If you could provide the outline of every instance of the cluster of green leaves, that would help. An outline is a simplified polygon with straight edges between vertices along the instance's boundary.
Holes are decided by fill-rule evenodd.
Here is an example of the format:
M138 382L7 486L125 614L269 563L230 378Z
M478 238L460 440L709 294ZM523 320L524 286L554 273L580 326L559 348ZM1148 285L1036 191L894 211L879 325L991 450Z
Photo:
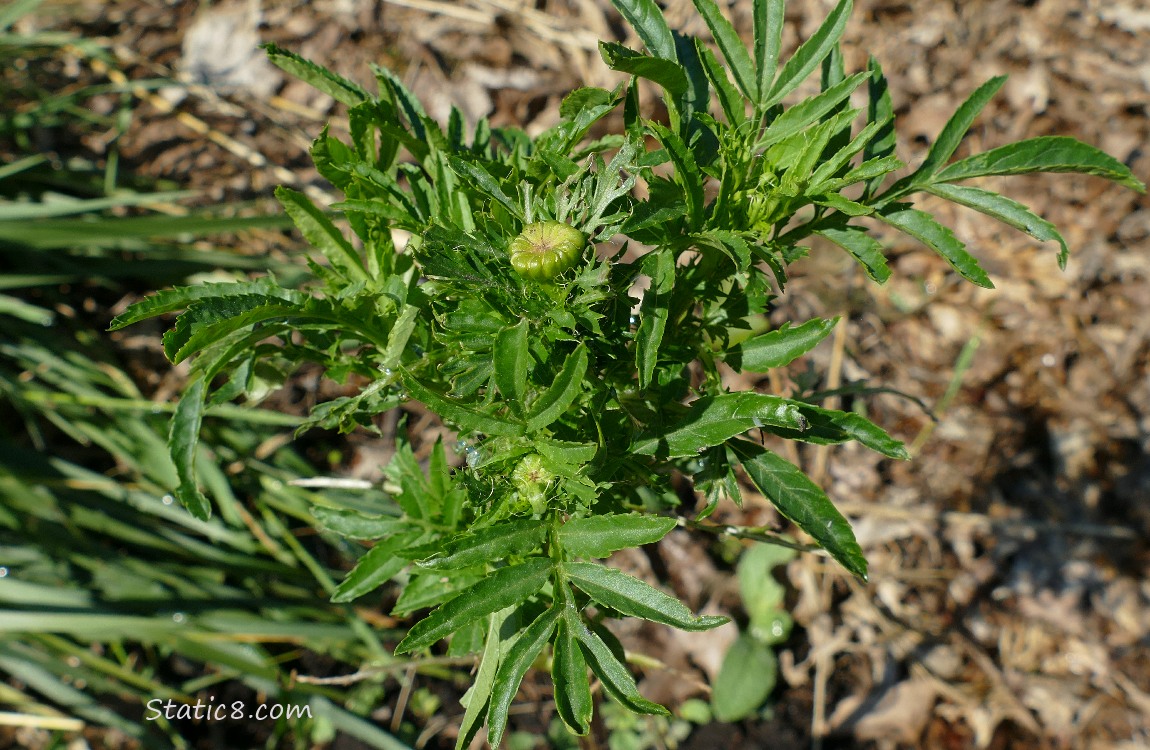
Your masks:
M376 541L334 595L350 601L408 569L397 615L435 607L398 645L397 653L421 652L450 637L450 653L482 652L459 739L463 748L486 721L492 746L499 744L519 681L548 646L558 713L574 732L587 733L593 711L588 669L607 694L635 712L666 712L640 695L604 618L629 615L694 631L717 626L724 618L694 616L680 601L643 582L594 561L624 548L656 542L677 524L659 511L674 503L670 477L687 476L705 499L704 517L725 497L740 500L738 469L785 515L855 576L866 577L866 562L847 520L802 470L754 439L761 434L822 445L856 441L893 459L907 458L903 444L858 414L820 407L816 398L727 391L719 365L757 374L786 365L824 340L837 321L818 318L764 332L754 330L812 235L822 236L851 254L877 283L890 276L880 243L865 229L868 221L890 225L924 242L976 285L991 286L990 278L956 237L908 199L925 191L966 205L1043 239L1066 245L1054 227L1017 202L958 181L981 176L1050 171L1090 173L1142 188L1123 165L1090 146L1062 137L1038 138L951 162L962 137L1003 79L992 79L958 108L918 168L897 181L892 105L880 65L847 76L838 46L852 3L840 1L818 30L780 66L783 0L755 0L753 44L748 50L714 0L694 0L719 49L671 30L654 0L612 0L646 46L644 53L604 42L601 57L630 78L614 90L580 88L563 100L560 123L536 137L483 122L468 133L457 110L442 128L392 71L376 69L377 94L291 53L271 46L273 61L349 106L350 144L323 132L311 149L317 168L346 198L335 205L356 237L352 242L322 209L288 188L277 194L304 236L327 260L311 264L318 283L300 291L271 279L161 291L116 319L115 327L183 309L163 345L173 363L192 358L190 381L173 421L171 445L180 477L177 496L198 517L210 513L193 465L202 410L238 397L259 398L270 371L284 375L304 361L318 363L337 381L355 375L369 383L356 395L320 405L306 425L351 430L409 398L423 403L459 432L465 465L453 471L443 445L437 446L425 474L403 449L390 469L402 515L368 514L333 506L315 509L321 525L350 538ZM508 248L532 222L563 222L591 241L580 262L549 279L524 278L509 263ZM658 85L669 117L656 122L640 112L639 86ZM788 107L783 101L817 71L820 92ZM591 128L621 110L621 131L590 139ZM868 103L853 107L852 95L863 88ZM603 245L621 235L635 245Z

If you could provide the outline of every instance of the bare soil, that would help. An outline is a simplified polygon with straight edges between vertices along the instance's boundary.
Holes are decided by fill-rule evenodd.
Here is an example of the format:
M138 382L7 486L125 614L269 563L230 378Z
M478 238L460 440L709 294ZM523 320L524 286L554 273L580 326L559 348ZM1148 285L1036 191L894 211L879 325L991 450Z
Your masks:
M810 356L818 370L901 390L936 407L959 376L962 385L937 424L911 401L886 395L866 399L867 414L908 443L927 430L914 461L897 464L852 447L795 453L851 517L871 563L871 582L859 585L818 555L799 556L786 570L798 628L781 651L782 678L769 719L698 728L682 748L1065 748L1133 750L1150 744L1150 202L1094 177L1046 175L998 181L991 186L1027 203L1061 228L1073 251L1067 270L1056 268L1056 248L945 205L939 213L989 269L998 288L987 292L962 283L932 253L898 236L887 237L895 277L883 288L866 281L845 257L817 245L799 266L777 313L781 320L844 313L846 329ZM607 0L338 0L199 3L117 0L55 8L90 35L110 37L133 80L181 75L192 86L142 94L120 149L131 170L201 190L203 202L266 202L274 184L289 183L323 196L327 188L311 170L305 148L327 119L343 115L330 99L278 74L253 47L271 40L371 86L370 62L393 67L441 118L453 103L472 121L481 116L536 131L554 123L561 96L579 85L611 86L619 80L598 61L596 39L619 39L636 46ZM962 3L859 0L845 39L846 66L857 71L873 54L890 78L903 159L913 166L962 98L991 75L1010 74L1008 85L983 114L959 154L1045 134L1073 135L1125 161L1144 181L1150 174L1150 11L1140 0L968 0ZM628 646L667 665L645 671L644 693L674 705L705 694L735 627L697 635L641 627L623 632ZM699 609L739 613L730 564L715 553L713 540L676 532L649 555L635 554L617 562L664 582ZM814 31L833 1L794 0L788 4L787 49ZM720 511L723 522L783 525L760 498ZM544 682L525 688L521 728L543 730L548 720ZM706 34L689 0L666 0L669 19L692 33ZM732 8L739 29L750 30L749 0ZM972 365L955 375L960 351L978 345ZM368 464L382 451L369 440L358 440ZM789 382L781 375L756 386L784 392ZM607 746L601 725L585 747ZM283 252L286 243L271 237L266 252ZM428 742L450 745L450 728Z

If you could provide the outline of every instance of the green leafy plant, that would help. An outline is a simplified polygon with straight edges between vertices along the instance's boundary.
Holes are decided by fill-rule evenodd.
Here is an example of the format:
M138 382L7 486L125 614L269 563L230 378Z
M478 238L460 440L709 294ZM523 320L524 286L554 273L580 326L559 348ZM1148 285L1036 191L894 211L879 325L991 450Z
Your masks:
M113 322L117 329L151 316L184 310L163 341L172 362L191 361L189 382L172 421L171 448L180 477L176 495L193 514L206 518L211 506L196 481L196 441L204 408L253 394L261 366L286 372L304 362L318 363L335 380L364 382L358 394L319 405L303 426L353 430L408 399L420 401L458 432L462 465L455 469L442 442L424 469L405 445L387 470L401 514L372 514L330 503L313 511L321 526L352 539L375 541L333 595L349 601L408 571L394 613L407 616L432 607L397 646L397 653L424 652L447 638L449 654L482 653L458 740L464 748L486 722L491 745L499 746L516 690L529 668L548 653L558 715L577 734L588 732L592 715L591 670L607 695L636 713L667 714L640 694L605 619L633 616L688 630L712 629L726 618L696 615L671 595L597 561L621 549L656 542L677 525L672 477L687 477L705 500L699 523L726 497L740 501L738 469L786 516L854 576L866 577L866 562L847 520L802 470L757 440L760 435L824 445L856 441L892 459L908 458L902 443L859 414L820 407L821 394L802 390L792 397L727 389L719 365L757 374L785 366L820 343L836 321L818 318L763 331L764 316L811 237L823 237L852 255L876 283L891 276L880 243L866 228L877 222L907 233L940 254L963 279L990 288L990 277L957 237L911 201L925 192L962 204L1058 246L1061 265L1069 251L1056 228L1013 199L960 183L973 177L1079 171L1144 190L1125 166L1095 148L1066 137L1041 137L951 161L965 133L1004 79L989 80L956 110L919 166L898 179L892 103L878 62L847 76L838 46L852 3L840 1L817 31L780 65L783 0L755 0L753 44L748 50L713 0L694 0L719 49L671 30L653 0L612 0L646 45L643 53L604 41L602 58L630 78L615 90L582 87L562 101L561 123L537 136L481 122L469 133L458 110L441 127L392 71L376 69L377 94L289 52L269 46L274 62L349 106L350 144L323 132L312 145L316 167L346 198L334 205L356 237L352 242L325 211L286 187L277 194L304 237L326 258L311 262L317 283L302 289L282 287L274 278L173 289L143 300ZM668 117L658 122L640 112L639 86L660 89ZM783 102L817 71L819 92L787 107ZM590 139L592 126L615 122L619 131ZM851 96L862 89L867 105L855 108Z

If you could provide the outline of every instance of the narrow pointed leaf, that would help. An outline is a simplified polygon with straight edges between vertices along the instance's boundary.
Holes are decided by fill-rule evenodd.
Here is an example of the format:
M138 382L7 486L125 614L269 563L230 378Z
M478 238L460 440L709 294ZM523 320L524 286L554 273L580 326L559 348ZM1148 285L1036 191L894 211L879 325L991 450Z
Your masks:
M721 108L729 123L737 125L745 121L746 115L744 98L730 81L725 70L721 65L712 51L700 40L696 38L696 44L701 64L707 77L717 94Z
M754 64L748 51L732 24L722 13L715 0L693 0L695 6L706 23L734 78L736 84L747 99L757 99L758 85Z
M495 384L514 413L522 417L527 387L527 379L530 354L528 343L529 324L524 318L516 325L505 328L499 332L495 339L493 357Z
M562 547L569 555L577 557L606 558L616 551L656 543L678 524L674 518L631 514L607 514L570 520L560 528L559 537Z
M395 516L373 515L350 509L313 506L311 512L320 527L341 537L358 540L374 540L389 536L405 526L404 520Z
M676 178L685 191L689 228L693 229L703 225L705 199L703 177L696 163L694 156L676 133L657 123L651 122L646 126L666 149L675 167Z
M393 535L379 542L364 554L332 594L332 601L339 603L352 601L374 590L390 580L408 565L408 561L396 553L418 539L418 532L407 532Z
M585 345L581 344L566 359L562 369L552 385L534 403L527 421L527 432L535 432L553 423L568 409L578 396L583 386L583 378L588 366L588 353Z
M893 155L896 145L896 137L894 127L894 110L887 81L879 63L874 56L869 56L867 70L869 74L867 117L869 123L880 125L877 133L864 149L863 158L864 162ZM885 178L885 174L870 178L864 194L864 199L869 199L880 187Z
M953 202L969 207L1018 229L1041 241L1057 241L1060 247L1058 261L1060 268L1065 268L1069 255L1069 249L1065 240L1054 224L1036 215L1028 207L1011 199L996 193L968 186L941 183L927 186L927 191Z
M880 284L885 282L891 277L891 272L886 262L882 244L860 227L848 226L844 228L828 228L815 232L841 247L860 263L869 277Z
M909 178L912 182L919 183L925 182L946 164L973 123L975 118L1006 81L1006 76L996 76L983 84L968 97L947 122L931 147L924 161Z
M564 565L564 573L579 588L598 602L624 614L690 631L700 631L712 629L727 622L729 618L718 616L696 616L680 601L638 579L616 570L593 563L570 562Z
M299 79L346 105L354 106L367 100L369 96L366 91L353 82L292 52L283 49L272 43L261 45L266 51L270 61L294 77Z
M501 636L501 627L507 613L499 612L490 615L487 636L479 666L471 686L460 701L466 708L461 724L455 750L462 750L469 746L480 729L488 707L499 665L502 641Z
M767 98L778 66L778 60L785 21L785 0L754 0L753 9L753 29L755 49L755 62L758 78L756 102L766 109L761 103Z
M977 285L986 288L994 288L993 283L975 258L966 249L964 244L956 238L951 230L937 222L930 214L917 209L909 208L904 204L896 204L883 208L874 214L878 218L920 241L935 251L950 264L959 275Z
M211 514L211 505L198 487L195 465L200 430L205 403L207 385L201 377L186 386L174 413L171 425L168 444L180 483L174 493L176 497L193 516L200 520L207 520Z
M553 606L540 616L518 636L501 660L492 691L488 713L488 738L491 748L499 748L507 722L510 706L527 671L542 651L555 629L561 613L560 606Z
M990 175L1011 175L1046 172L1090 174L1112 180L1141 193L1145 192L1145 185L1134 176L1128 167L1101 150L1068 136L1043 136L1000 147L954 162L936 174L934 182L949 182Z
M787 518L813 538L850 572L865 581L867 575L867 564L849 523L835 507L820 487L797 467L779 456L753 443L739 440L730 442L747 475L764 496Z
M817 31L798 48L795 53L785 64L761 104L764 109L780 102L789 93L799 86L832 50L842 35L853 6L852 0L841 0L824 21Z
M411 396L425 405L445 420L455 425L463 432L472 432L513 437L524 434L523 423L491 415L452 400L448 397L438 393L425 386L409 373L404 372L403 383Z
M612 0L612 3L627 22L636 32L651 54L657 57L672 61L677 60L674 39L661 10L653 0Z
M801 404L771 395L746 392L724 394L697 400L677 422L670 426L661 434L645 434L631 446L632 453L643 455L658 455L672 458L692 456L711 446L722 444L730 438L755 428L770 425L791 430L799 434L808 428L807 421L800 410Z
M790 107L770 124L756 144L756 148L764 148L782 141L796 134L817 122L845 101L867 78L868 74L864 72L853 75L813 97Z
M607 693L624 706L637 713L664 716L670 716L670 712L662 706L643 698L639 692L635 681L625 665L616 656L602 639L581 622L572 624L572 629L583 650L589 666L599 679Z
M551 568L551 561L541 558L536 558L521 564L502 568L444 604L414 626L397 646L395 651L397 655L428 647L467 624L492 613L521 602L537 592L546 584Z
M592 716L593 704L587 672L587 664L582 651L568 623L569 617L559 619L554 645L554 654L552 664L552 678L555 691L554 696L557 712L570 730L580 737L588 733Z
M790 439L817 444L837 444L853 440L890 458L905 460L910 458L903 443L893 438L880 427L857 413L823 408L802 402L789 402L796 406L807 428L802 432L784 427L768 425L763 428L774 434Z
M419 561L419 567L435 570L449 570L465 568L524 554L537 549L542 543L546 534L546 526L534 519L520 519L460 535L445 541L436 542L437 554Z
M663 87L671 96L679 96L685 93L688 87L688 79L685 69L672 58L668 59L636 52L616 43L600 41L599 46L600 54L606 65L611 69L627 73L647 79Z
M479 165L452 155L448 161L453 171L468 182L474 185L505 208L510 214L521 221L525 221L522 208L505 193L493 176Z
M326 257L333 268L350 281L368 280L369 276L356 250L325 214L304 194L280 185L274 193L307 242L317 249Z
M669 314L670 295L673 290L675 278L675 260L671 249L664 245L645 256L642 263L643 271L652 278L651 285L646 292L640 307L639 326L636 335L635 353L639 387L643 390L650 385Z
M790 322L786 323L780 328L754 337L736 346L724 353L724 360L739 372L765 372L773 368L782 367L811 350L830 333L838 322L838 318L830 319L815 318L792 328Z

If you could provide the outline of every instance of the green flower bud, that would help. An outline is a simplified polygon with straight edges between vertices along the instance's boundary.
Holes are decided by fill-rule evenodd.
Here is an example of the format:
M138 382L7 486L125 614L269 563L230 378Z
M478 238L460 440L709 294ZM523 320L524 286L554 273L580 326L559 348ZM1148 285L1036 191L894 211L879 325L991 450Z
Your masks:
M513 483L519 491L520 499L530 504L533 512L540 513L546 509L546 489L556 476L544 466L542 457L538 454L530 454L523 458L513 471L511 478Z
M512 267L523 277L539 281L549 281L572 267L578 262L587 243L587 235L559 221L544 221L527 224L523 230L510 244L509 250Z

